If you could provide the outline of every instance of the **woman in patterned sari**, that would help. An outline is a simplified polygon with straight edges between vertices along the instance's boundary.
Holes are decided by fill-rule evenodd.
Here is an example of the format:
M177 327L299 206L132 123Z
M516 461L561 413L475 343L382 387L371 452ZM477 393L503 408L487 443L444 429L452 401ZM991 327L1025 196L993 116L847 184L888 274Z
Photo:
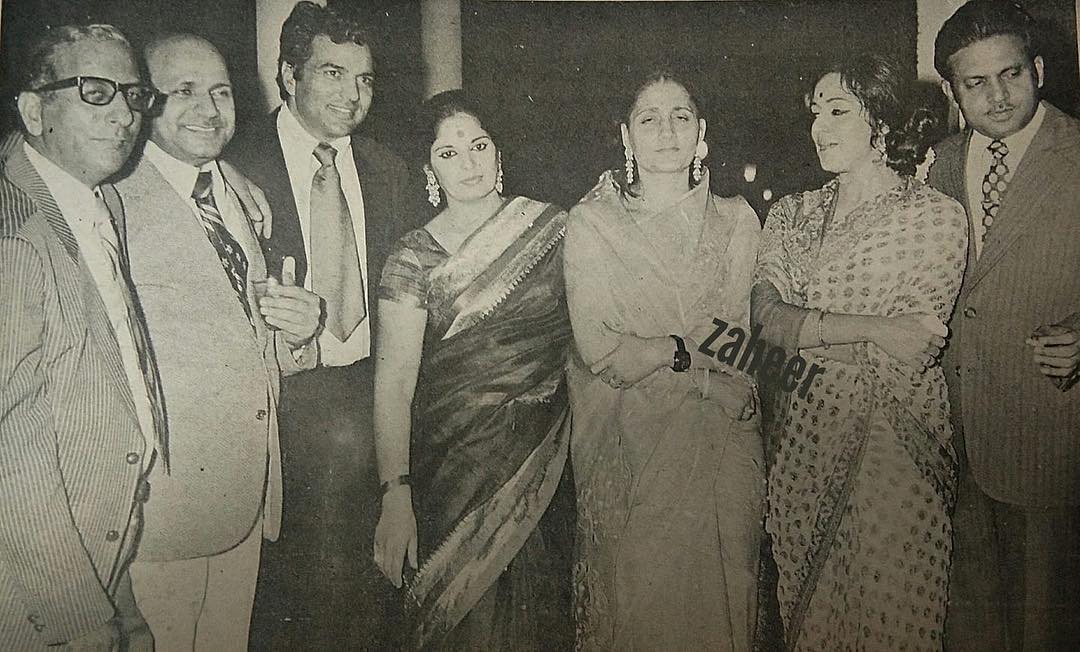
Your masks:
M375 397L376 450L384 494L374 547L375 562L396 586L402 586L404 560L418 570L405 581L412 628L405 646L456 649L550 649L569 645L572 630L569 607L569 528L561 535L553 504L567 458L569 421L563 370L570 338L562 277L560 243L565 231L565 211L521 196L503 198L500 156L474 104L459 91L447 91L428 100L430 158L427 166L429 200L438 205L445 194L446 208L427 225L402 237L386 263L379 291L380 310Z
M764 471L753 381L697 350L715 328L714 317L733 324L748 324L749 292L760 228L756 214L741 197L723 198L710 194L708 171L700 163L707 153L704 122L685 85L666 72L650 76L638 90L621 126L627 161L626 174L605 173L598 184L570 213L564 265L576 350L567 369L574 415L572 457L578 500L578 527L575 581L578 649L596 650L750 650L755 623L757 562L763 529Z
M936 362L964 270L967 228L962 206L911 177L926 154L932 118L926 109L905 109L903 86L895 63L866 54L849 58L820 78L807 101L814 118L811 132L822 168L837 175L822 188L785 197L774 205L765 224L752 297L752 316L765 338L825 369L804 396L791 392L775 423L777 455L770 469L768 526L779 575L778 595L788 648L799 650L941 650L951 548L950 512L954 494L954 462L945 379Z

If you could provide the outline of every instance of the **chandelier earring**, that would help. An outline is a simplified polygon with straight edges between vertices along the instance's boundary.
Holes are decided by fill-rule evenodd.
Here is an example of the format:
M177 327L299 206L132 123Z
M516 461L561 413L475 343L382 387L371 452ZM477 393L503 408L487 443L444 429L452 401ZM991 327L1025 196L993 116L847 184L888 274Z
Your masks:
M499 154L497 158L497 170L496 179L495 183L494 188L497 194L501 195L503 191L503 168L501 162L501 154Z
M426 183L425 187L428 194L428 201L432 206L436 207L441 203L440 186L436 177L429 164L424 164L423 169L426 179Z
M878 133L872 139L871 144L877 154L878 161L883 164L887 162L887 154L886 143L884 134Z
M626 185L629 186L634 183L634 165L635 167L633 152L628 146L624 146L626 181Z
M692 163L692 176L695 183L700 182L703 175L702 166L702 161L708 154L708 145L703 140L698 142L698 143Z

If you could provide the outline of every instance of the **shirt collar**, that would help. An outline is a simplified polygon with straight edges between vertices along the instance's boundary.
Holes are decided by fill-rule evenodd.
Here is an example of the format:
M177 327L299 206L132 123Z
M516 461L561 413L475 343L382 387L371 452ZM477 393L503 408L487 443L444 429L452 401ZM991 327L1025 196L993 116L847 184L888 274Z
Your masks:
M166 180L177 192L182 198L190 198L192 194L198 174L202 171L210 171L213 177L215 192L219 186L220 172L216 161L211 161L199 167L183 162L166 152L153 142L148 140L146 143L143 155L152 163Z
M64 217L71 221L93 225L92 219L96 212L87 208L97 206L98 186L91 188L54 163L28 143L24 141L24 150L29 160L45 184Z
M1046 113L1045 106L1040 102L1034 115L1027 125L1015 133L1002 139L1008 148L1009 156L1008 160L1011 167L1021 159L1041 126ZM993 139L973 129L971 146L978 151L984 150L989 146Z
M304 151L308 152L312 160L316 160L313 153L315 149L322 141L312 135L304 128L290 108L287 103L283 103L280 109L277 122L280 135L283 141L283 145L297 151ZM328 142L339 154L349 149L351 145L351 135L346 135Z

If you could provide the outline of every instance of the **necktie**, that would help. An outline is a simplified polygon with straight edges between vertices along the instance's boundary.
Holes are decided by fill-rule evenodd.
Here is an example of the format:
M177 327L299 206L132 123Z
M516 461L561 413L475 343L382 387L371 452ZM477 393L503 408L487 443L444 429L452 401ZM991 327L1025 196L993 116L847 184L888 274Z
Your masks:
M116 232L110 211L99 191L95 190L95 210L92 219L93 227L109 259L110 271L123 299L126 316L126 326L134 345L155 431L154 436L157 450L166 471L169 469L167 438L167 426L163 408L164 401L156 366L151 359L149 341L144 322L139 318L127 283L126 262L121 253Z
M344 342L366 316L364 281L360 270L355 235L350 214L341 186L340 175L335 162L336 150L328 144L320 143L313 152L320 165L312 180L310 225L311 237L311 260L312 290L326 300L326 328L338 339Z
M983 198L982 202L983 218L980 230L980 235L984 236L996 217L1002 201L1006 188L1010 171L1005 159L1009 152L1008 147L1002 140L994 139L988 147L993 157L988 171L983 180L982 186Z
M209 240L216 250L223 268L238 298L253 329L254 323L246 291L247 260L243 250L227 230L217 207L212 188L212 174L208 171L200 171L196 180L192 195L198 209L203 227Z

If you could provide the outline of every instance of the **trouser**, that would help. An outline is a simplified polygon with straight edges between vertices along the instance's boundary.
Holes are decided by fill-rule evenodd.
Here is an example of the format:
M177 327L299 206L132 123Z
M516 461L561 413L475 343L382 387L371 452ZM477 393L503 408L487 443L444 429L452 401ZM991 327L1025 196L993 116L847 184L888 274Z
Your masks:
M133 561L130 570L136 603L150 627L157 652L170 652L247 650L252 607L258 571L262 536L261 519L246 539L230 550L208 557L163 562Z
M950 597L946 623L946 650L990 650L1011 651L1080 650L1080 537L1080 510L1075 506L1037 508L1007 504L994 500L979 487L970 473L963 473L954 518L954 554L950 582Z

